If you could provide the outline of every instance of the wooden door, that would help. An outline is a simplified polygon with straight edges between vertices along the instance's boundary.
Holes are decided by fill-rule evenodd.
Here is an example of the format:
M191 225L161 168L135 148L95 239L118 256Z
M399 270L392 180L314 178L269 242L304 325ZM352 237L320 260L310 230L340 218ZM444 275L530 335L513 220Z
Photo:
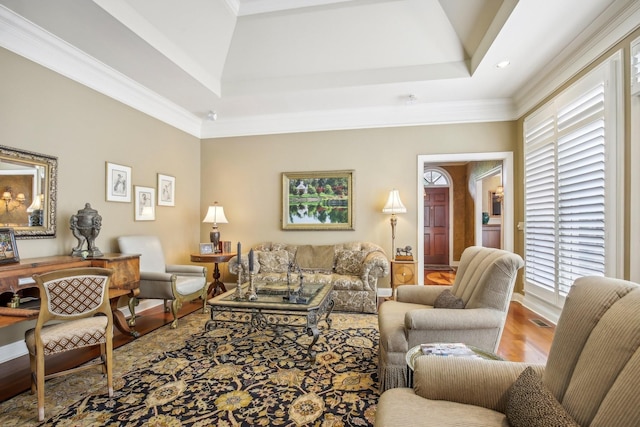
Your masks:
M431 265L436 264L443 265L448 265L449 261L449 187L426 187L424 198L424 265Z

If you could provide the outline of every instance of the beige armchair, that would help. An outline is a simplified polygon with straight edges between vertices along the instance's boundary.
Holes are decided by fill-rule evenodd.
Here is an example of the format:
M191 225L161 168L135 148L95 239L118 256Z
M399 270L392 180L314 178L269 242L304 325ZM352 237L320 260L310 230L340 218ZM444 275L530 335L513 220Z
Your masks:
M168 301L172 301L171 310L173 317L171 328L176 328L178 323L178 312L184 302L190 301L200 297L203 301L203 310L206 311L207 290L206 281L207 271L206 267L191 265L166 265L161 243L156 236L135 235L118 237L120 252L131 254L140 254L140 292L136 299L164 299L165 312L169 312ZM135 314L136 298L130 298L129 305L131 316L129 326L135 326Z
M463 251L453 286L430 285L426 286L403 285L397 288L395 299L381 304L378 317L380 334L379 349L380 391L396 387L405 387L409 384L405 356L409 348L424 343L447 342L462 342L492 353L497 350L504 326L518 270L525 264L519 255L503 250L472 246ZM456 306L462 309L446 308Z
M397 388L383 392L377 406L375 426L503 426L597 426L640 426L640 393L636 392L640 379L640 285L626 281L599 277L587 277L576 280L566 299L556 330L546 365L536 365L529 369L527 363L491 361L431 356L417 358L416 363L413 388Z

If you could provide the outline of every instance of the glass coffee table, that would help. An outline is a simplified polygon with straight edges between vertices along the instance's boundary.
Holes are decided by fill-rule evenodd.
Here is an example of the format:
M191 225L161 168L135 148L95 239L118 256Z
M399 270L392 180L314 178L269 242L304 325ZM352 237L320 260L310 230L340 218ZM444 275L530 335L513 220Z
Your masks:
M231 290L208 300L207 304L212 318L205 323L205 331L211 331L217 328L219 323L239 323L246 324L250 332L271 328L280 335L299 345L296 339L302 332L313 338L306 349L311 363L315 362L316 352L312 349L321 334L318 325L323 319L330 329L332 321L329 317L334 307L334 302L331 296L333 284L306 284L294 299L290 297L291 289L284 283L277 283L261 284L255 284L257 298L250 300L245 297L249 284L242 285L241 291ZM207 351L213 355L219 343L212 342L207 345ZM240 334L232 339L230 343L248 339L247 334ZM296 334L294 340L282 333L286 331L292 331Z

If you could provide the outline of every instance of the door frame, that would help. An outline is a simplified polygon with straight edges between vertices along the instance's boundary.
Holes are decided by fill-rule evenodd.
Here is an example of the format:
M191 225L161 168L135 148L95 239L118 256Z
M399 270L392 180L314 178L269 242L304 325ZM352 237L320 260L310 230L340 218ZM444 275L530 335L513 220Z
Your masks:
M514 230L515 226L514 217L514 169L512 152L485 152L483 153L466 153L417 155L417 183L416 204L418 208L416 213L417 227L417 251L418 271L424 271L424 239L423 235L424 221L423 185L422 181L425 164L432 164L436 166L447 163L501 160L503 165L503 174L504 198L505 202L503 206L503 250L514 251ZM453 227L450 225L450 264L453 265L452 256L453 258ZM418 274L418 285L424 285L424 274ZM454 209L450 209L451 216Z

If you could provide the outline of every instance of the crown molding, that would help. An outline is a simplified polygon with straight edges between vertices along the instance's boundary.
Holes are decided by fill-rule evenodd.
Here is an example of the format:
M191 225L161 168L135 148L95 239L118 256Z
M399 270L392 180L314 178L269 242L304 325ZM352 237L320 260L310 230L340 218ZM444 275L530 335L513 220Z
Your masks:
M508 121L517 119L515 108L511 100L496 99L483 101L468 101L401 106L343 110L317 111L294 114L282 114L247 117L240 119L219 119L214 122L204 121L201 133L203 139L227 137L324 131L416 126L444 124Z
M201 119L120 73L55 36L3 6L0 5L0 46L79 83L196 137L200 137Z
M202 119L164 98L6 8L0 5L0 46L148 115L198 138L213 138L255 135L405 126L514 120L517 116L512 102L508 100L471 101L345 110L315 111L300 113L245 117L237 119L220 119L212 123Z
M556 56L555 60L545 66L546 73L540 73L539 78L530 82L514 97L518 117L522 117L530 111L547 96L552 93L613 46L637 28L640 21L640 2L631 0L617 2L602 15L589 27L590 31L585 32L564 49L561 54Z

